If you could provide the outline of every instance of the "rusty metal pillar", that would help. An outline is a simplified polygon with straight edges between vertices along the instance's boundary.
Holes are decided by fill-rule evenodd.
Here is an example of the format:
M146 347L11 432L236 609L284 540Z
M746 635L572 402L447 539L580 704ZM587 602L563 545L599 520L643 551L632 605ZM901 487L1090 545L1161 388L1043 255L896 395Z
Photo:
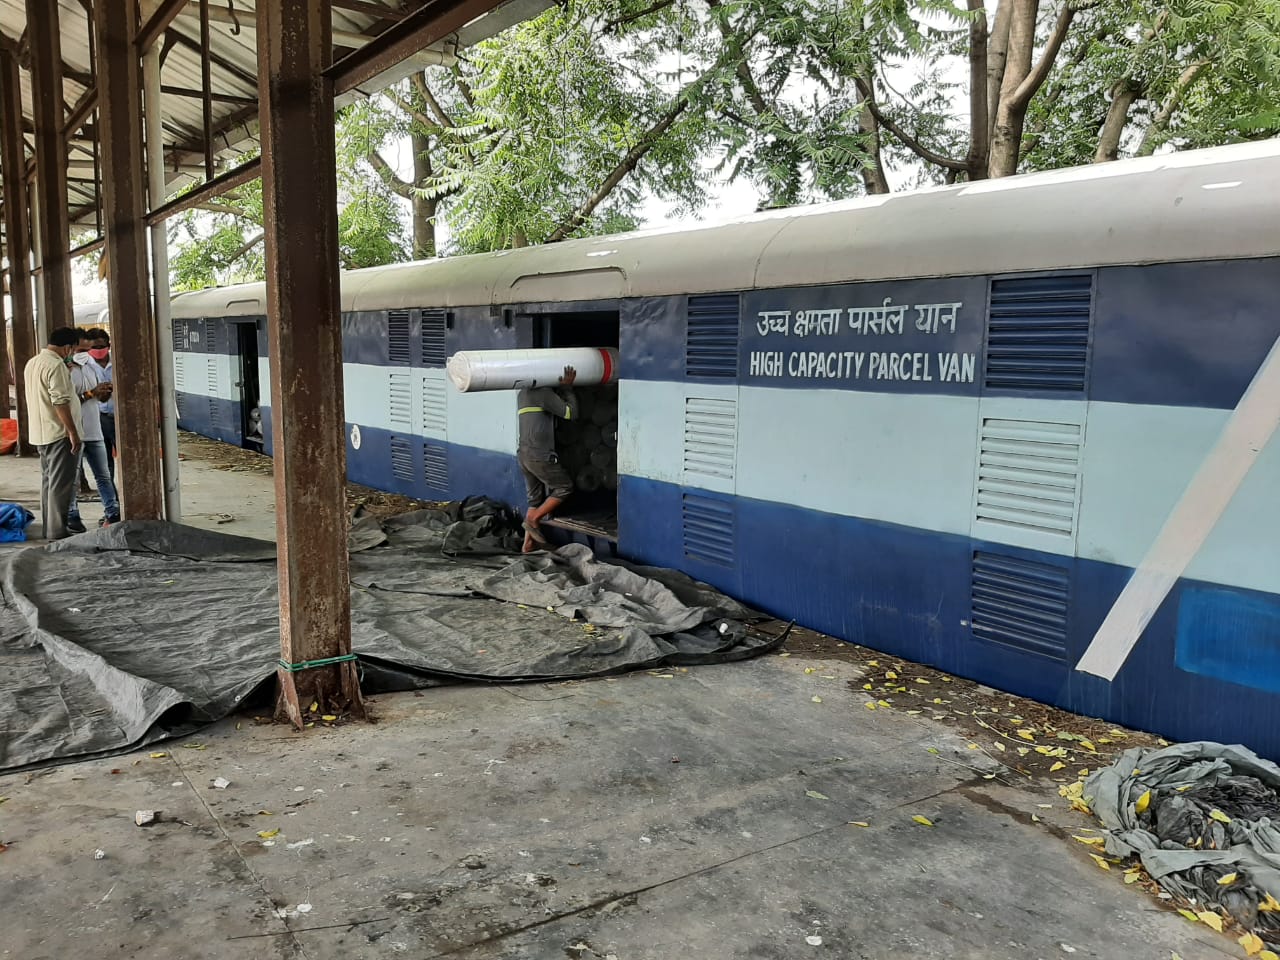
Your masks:
M40 282L43 291L41 325L47 332L73 323L73 309L66 172L67 156L63 131L64 109L58 5L47 0L26 0L31 64L31 80L35 134L36 186L34 200L41 265Z
M7 253L9 264L9 287L13 333L13 362L17 400L17 415L20 441L19 448L22 455L32 455L36 452L29 442L24 366L37 350L31 292L28 208L22 128L22 100L17 59L11 50L0 47L0 177L2 181Z
M329 0L277 0L257 5L271 397L281 629L281 664L276 714L300 728L313 702L322 711L364 714L354 662L348 659L351 650L345 482L346 466L339 284L333 83L324 75L332 50Z
M149 292L144 144L141 111L142 72L140 57L134 46L135 16L122 15L116 4L94 3L94 25L97 37L96 68L103 167L102 187L107 266L108 296L112 321L112 345L115 382L116 429L122 514L125 519L160 519L164 516L160 464L158 356Z

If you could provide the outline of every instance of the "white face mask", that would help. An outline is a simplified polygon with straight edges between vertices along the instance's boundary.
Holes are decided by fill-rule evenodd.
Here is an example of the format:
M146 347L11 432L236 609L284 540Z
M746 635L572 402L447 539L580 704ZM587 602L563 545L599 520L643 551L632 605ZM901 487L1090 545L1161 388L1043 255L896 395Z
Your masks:
M91 358L87 352L82 353L74 353L71 358L74 362L82 366L86 365Z

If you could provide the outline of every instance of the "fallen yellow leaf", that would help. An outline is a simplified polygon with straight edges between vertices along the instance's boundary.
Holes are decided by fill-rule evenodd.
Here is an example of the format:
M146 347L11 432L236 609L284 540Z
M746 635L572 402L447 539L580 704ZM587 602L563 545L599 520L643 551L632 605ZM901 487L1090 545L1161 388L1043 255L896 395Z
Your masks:
M928 818L921 815L914 815L912 818L913 821L921 825L932 827L934 826L933 822Z
M1217 932L1221 932L1223 928L1223 921L1220 915L1211 911L1204 911L1197 913L1198 918Z
M1274 952L1270 950L1263 950L1258 955L1258 960L1280 960L1280 955L1278 955Z
M1271 893L1266 893L1264 901L1259 904L1258 909L1262 912L1280 912L1280 903Z
M815 790L806 790L806 796L813 799L822 800L829 800L829 797Z
M996 741L994 745L996 749L1002 752L1006 752L1006 748L1002 742Z
M873 689L873 685L871 683L867 683L863 685L863 689L865 690L869 690Z
M875 710L877 707L876 703L871 701L867 701L864 705L867 709L871 710Z
M974 743L967 744L967 748L971 750L976 750L980 749L978 744Z
M1016 731L1018 736L1029 741L1034 741L1034 735L1031 731L1024 729L1020 729Z
M804 669L804 674L808 675L816 672L816 668L812 667L808 667Z
M1210 814L1210 818L1214 820L1226 824L1230 824L1231 820L1228 816L1215 808Z
M893 671L887 671L885 674L885 678L890 680L894 680L898 678L898 674Z
M821 696L811 696L811 701L819 704L823 702Z
M868 661L868 665L872 667L879 667L879 664L877 660Z
M1041 822L1041 818L1034 813L1030 815L1030 819L1034 822Z
M890 702L882 699L878 701L879 706L887 708L891 706Z
M906 710L907 715L918 715L923 712L919 710Z
M1027 756L1031 752L1029 748L1021 747L1016 747L1017 751L1020 756Z
M312 702L309 708L309 712L313 713L318 711L318 706L319 708L318 702Z
M328 714L320 716L322 721L329 722L335 721L339 718L335 715Z
M924 684L928 685L932 682L923 678L915 678L915 682L920 684Z
M1092 752L1096 752L1096 747L1091 741L1085 738L1081 737L1078 741L1084 748Z
M281 830L277 829L266 830L257 832L258 836L263 839L269 839L273 838L279 834Z
M1217 884L1221 886L1227 886L1234 882L1237 879L1238 873L1232 872L1221 877L1217 880Z
M165 758L168 754L164 752L154 752L149 754L151 759L158 759Z
M1265 943L1255 934L1251 932L1247 932L1239 937L1237 942L1242 946L1248 956L1252 957L1264 949Z
M1055 772L1065 768L1065 764L1060 761L1056 761L1050 768L1050 772Z
M1147 790L1139 797L1135 805L1135 811L1138 815L1144 813L1149 807L1151 799L1151 791Z
M1185 918L1192 922L1198 922L1198 918L1196 914L1189 910L1181 908L1179 908L1177 912Z
M1124 884L1131 884L1140 880L1142 876L1138 873L1134 873L1130 872L1125 874L1124 879Z
M1081 843L1089 845L1102 846L1106 843L1103 837L1084 837L1076 835L1073 835L1073 839Z
M867 828L871 825L867 822L861 821L851 821L849 824L865 828Z
M1110 871L1110 864L1102 857L1096 854L1090 853L1089 855L1101 869Z

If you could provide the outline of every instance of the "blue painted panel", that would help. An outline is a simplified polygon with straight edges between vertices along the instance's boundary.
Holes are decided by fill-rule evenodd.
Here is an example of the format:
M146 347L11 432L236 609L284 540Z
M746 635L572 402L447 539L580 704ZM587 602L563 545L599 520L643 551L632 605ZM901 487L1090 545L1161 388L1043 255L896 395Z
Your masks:
M619 305L620 321L619 364L622 378L635 380L666 381L685 381L686 296L623 300Z
M980 277L867 283L755 291L744 295L739 371L741 384L977 396L986 307L986 280Z
M761 610L826 633L1077 712L1160 733L1172 739L1212 739L1241 742L1265 756L1280 757L1280 696L1179 668L1174 659L1181 594L1205 586L1183 581L1160 610L1113 684L1072 669L1132 573L1115 565L1064 558L1007 546L742 498L736 500L738 562L733 570L686 559L678 524L654 522L653 517L678 517L683 489L672 484L623 476L620 486L620 553L628 558L677 568L734 594ZM1071 601L1065 624L1065 653L1055 656L975 636L969 624L974 553L1062 570L1069 582ZM1257 650L1278 632L1260 625L1258 609L1280 610L1280 596L1227 591L1253 599L1231 615L1238 624L1249 620L1250 641L1239 648Z
M1252 594L1220 587L1188 586L1182 591L1179 603L1175 661L1180 669L1252 688L1280 694L1280 597Z
M179 412L178 427L182 429L238 446L242 444L242 406L238 399L215 398L200 394L180 392L176 394Z
M484 495L523 509L525 493L523 480L514 456L462 445L440 442L364 426L360 426L360 449L356 449L352 442L352 423L346 425L347 465L348 478L353 482L414 498L434 501L463 499L469 496ZM393 469L393 456L406 449L414 472L410 475L397 476ZM435 479L448 476L447 488L428 484L427 475ZM442 472L440 462L440 448L444 448L446 468ZM433 448L428 455L427 446Z
M1280 314L1275 310L1276 292L1280 287L1280 259L1271 259L1117 267L1100 270L1098 276L1090 399L1126 402L1234 408L1273 343L1280 334Z

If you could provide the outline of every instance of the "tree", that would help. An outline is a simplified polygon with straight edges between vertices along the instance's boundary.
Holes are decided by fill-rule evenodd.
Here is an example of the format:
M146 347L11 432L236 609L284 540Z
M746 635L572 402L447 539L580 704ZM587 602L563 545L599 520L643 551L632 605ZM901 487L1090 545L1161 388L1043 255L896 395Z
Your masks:
M905 47L880 30L875 36L878 85L869 93L869 103L890 134L890 149L899 160L919 166L928 182L974 179L1150 154L1159 148L1186 149L1280 134L1280 73L1280 4L1272 0L1171 0L1155 4L1135 0L969 0L965 11L955 11L949 24L929 23L915 15L908 19ZM886 80L906 49L926 61L919 84L902 96ZM968 63L967 112L954 105L955 86L946 82L948 59L962 58Z

